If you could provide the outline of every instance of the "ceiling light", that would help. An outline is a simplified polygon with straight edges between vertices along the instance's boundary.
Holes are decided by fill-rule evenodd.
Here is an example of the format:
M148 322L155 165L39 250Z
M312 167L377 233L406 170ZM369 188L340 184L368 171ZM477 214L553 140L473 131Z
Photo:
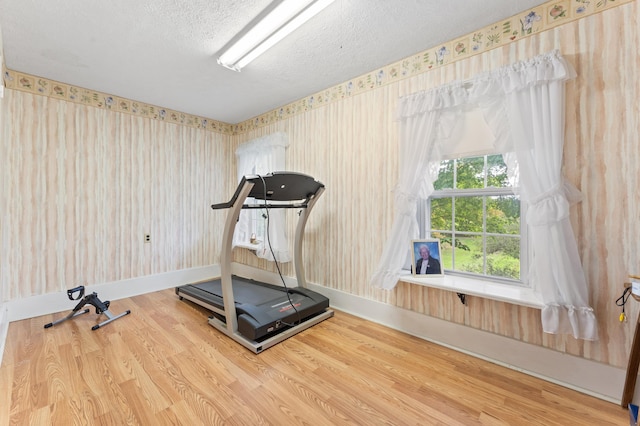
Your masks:
M217 62L227 68L238 71L254 59L274 45L333 2L335 0L283 0L264 17L251 28L247 30L244 34L219 56Z

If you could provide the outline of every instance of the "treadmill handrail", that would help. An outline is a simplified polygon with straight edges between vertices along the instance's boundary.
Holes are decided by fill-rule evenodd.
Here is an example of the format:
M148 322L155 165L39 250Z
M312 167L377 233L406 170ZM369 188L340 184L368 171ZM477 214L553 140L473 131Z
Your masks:
M246 175L243 176L236 189L230 200L226 202L213 204L212 203L211 208L215 210L218 209L226 209L232 207L239 196L248 178L254 177L258 175Z
M263 203L257 204L244 204L241 209L261 209L266 208L270 209L277 208L293 208L291 209L300 208L306 208L310 202L307 201L303 203L291 204L261 204Z

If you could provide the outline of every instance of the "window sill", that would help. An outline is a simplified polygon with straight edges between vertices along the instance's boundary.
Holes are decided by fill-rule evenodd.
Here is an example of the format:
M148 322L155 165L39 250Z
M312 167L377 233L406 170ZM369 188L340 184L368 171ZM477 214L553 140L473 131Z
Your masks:
M443 277L419 277L413 276L409 271L399 277L401 281L410 283L468 295L480 297L523 306L539 309L544 307L541 296L536 293L530 288L482 280L466 277L451 275L446 275Z
M255 250L260 247L259 246L261 242L262 241L256 241L256 243L244 242L237 243L234 247L238 247L247 249L251 250Z

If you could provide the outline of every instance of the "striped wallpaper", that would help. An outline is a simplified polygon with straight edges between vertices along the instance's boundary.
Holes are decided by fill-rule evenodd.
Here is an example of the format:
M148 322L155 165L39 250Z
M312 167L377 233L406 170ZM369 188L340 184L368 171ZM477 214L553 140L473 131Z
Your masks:
M627 308L629 323L618 323L619 308L614 303L628 274L640 274L640 207L638 202L640 109L639 7L635 0L475 55L289 116L262 123L235 134L164 121L9 88L0 102L0 157L2 161L0 190L2 246L0 276L5 300L58 291L80 284L91 284L219 263L219 239L225 216L210 211L210 203L227 199L235 186L234 149L242 142L278 131L287 132L291 144L287 152L288 169L313 175L328 187L309 219L304 245L307 278L311 282L461 324L620 367L625 367L639 306L632 302ZM398 97L557 49L575 66L579 78L567 84L565 176L583 192L584 200L572 208L571 217L599 325L600 342L587 342L541 333L539 310L473 297L463 306L453 293L401 282L392 292L371 288L368 283L392 223L394 212L392 191L398 175L396 105ZM234 254L240 262L272 270L273 266L243 249ZM285 275L294 275L291 265L284 265ZM152 242L145 245L143 234L150 233ZM289 221L289 235L294 235L294 220Z
M0 156L3 160L2 175L2 280L7 300L61 290L79 285L99 283L211 264L219 261L217 238L209 238L220 230L221 222L212 217L209 206L213 194L226 192L231 174L229 136L183 126L161 122L8 89L2 102L3 120ZM147 233L151 235L151 243L145 244L142 237Z
M618 320L620 309L614 303L621 293L628 274L640 274L639 247L640 211L638 199L640 151L637 136L640 132L640 109L637 99L640 92L640 56L636 54L639 41L637 2L632 2L452 64L248 131L234 139L234 145L274 131L287 131L292 142L287 154L288 168L312 174L328 186L309 221L309 233L305 239L306 269L308 281L447 320L620 367L625 367L639 306L632 304L626 308L630 321L621 324ZM394 117L397 100L400 96L440 85L458 79L468 79L481 72L547 52L558 48L577 70L578 78L567 85L567 122L564 173L583 193L584 200L572 208L571 217L600 329L598 342L577 341L573 337L544 334L540 327L540 310L469 296L465 307L454 293L401 282L393 291L373 289L368 284L393 221L393 188L397 180L397 124ZM249 253L238 256L242 262L262 266Z

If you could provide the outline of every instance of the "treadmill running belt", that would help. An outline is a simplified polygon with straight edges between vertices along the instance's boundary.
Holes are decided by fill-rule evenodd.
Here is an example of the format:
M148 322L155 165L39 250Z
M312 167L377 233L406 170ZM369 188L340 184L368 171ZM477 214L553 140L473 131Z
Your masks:
M232 276L232 285L234 297L236 304L244 304L259 305L274 298L285 297L286 299L286 294L278 289L273 289L259 285L254 285L257 283L238 277ZM222 291L221 280L217 280L205 282L198 284L192 286L216 296L222 299Z

